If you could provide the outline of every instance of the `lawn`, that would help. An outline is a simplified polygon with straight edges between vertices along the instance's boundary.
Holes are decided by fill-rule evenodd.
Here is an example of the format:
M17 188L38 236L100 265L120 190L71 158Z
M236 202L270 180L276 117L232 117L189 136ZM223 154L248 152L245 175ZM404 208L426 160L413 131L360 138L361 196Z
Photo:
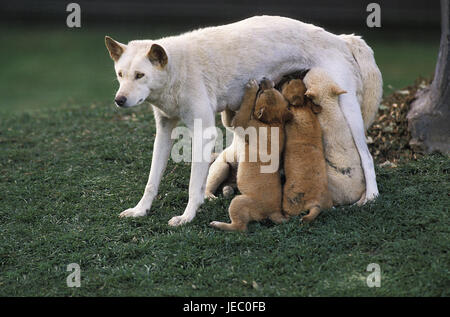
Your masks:
M312 225L300 225L298 217L283 225L274 225L269 222L253 223L246 234L221 232L207 226L211 220L226 221L229 200L222 198L204 203L193 223L173 229L166 224L172 216L181 214L188 200L189 165L170 161L150 216L136 219L119 219L117 214L139 201L147 179L155 131L154 120L148 105L130 110L119 110L111 104L115 88L112 65L103 46L104 29L100 28L88 31L42 29L37 31L14 28L0 36L2 41L8 40L12 47L0 52L0 60L9 59L1 65L0 90L3 97L0 113L0 296L351 296L449 296L450 194L449 170L450 158L439 155L426 156L417 161L403 161L395 168L376 166L381 196L376 202L362 207L342 207L325 211ZM386 88L399 88L410 83L419 75L429 76L433 71L437 43L388 43L376 38L372 44L384 75ZM75 262L81 267L81 288L70 288L66 286L67 266ZM369 263L378 263L381 269L381 288L369 288L366 283ZM119 40L150 36L170 31L157 29L148 34L107 32ZM401 51L407 58L396 56Z

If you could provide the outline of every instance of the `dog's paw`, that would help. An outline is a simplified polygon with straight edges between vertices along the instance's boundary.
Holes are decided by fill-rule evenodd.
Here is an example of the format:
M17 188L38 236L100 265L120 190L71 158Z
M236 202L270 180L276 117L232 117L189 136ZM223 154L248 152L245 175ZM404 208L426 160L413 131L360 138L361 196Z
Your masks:
M205 193L205 199L210 200L212 200L217 199L217 195L216 197L213 193Z
M245 87L247 91L252 91L256 92L259 88L259 84L258 83L255 79L251 79L246 85Z
M315 219L313 218L309 215L306 215L301 218L301 223L306 223L304 224L310 223Z
M369 193L371 194L364 193L358 202L356 202L357 207L358 206L362 206L368 203L373 201L378 197L378 193L376 192L374 193Z
M188 217L181 215L183 216L176 216L169 220L168 225L174 227L179 226L187 223L191 221L193 219L186 218Z
M143 210L135 208L130 208L126 210L119 214L119 217L123 218L124 217L141 217L146 215L146 210Z
M212 227L218 228L220 223L222 222L217 221L213 221L208 224Z

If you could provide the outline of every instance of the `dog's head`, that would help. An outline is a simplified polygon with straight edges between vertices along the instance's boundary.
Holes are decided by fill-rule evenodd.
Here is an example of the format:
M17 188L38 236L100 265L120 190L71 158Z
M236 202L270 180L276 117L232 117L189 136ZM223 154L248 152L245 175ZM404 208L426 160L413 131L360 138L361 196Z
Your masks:
M290 105L297 107L302 106L310 107L312 111L316 114L320 113L322 110L321 106L312 102L306 94L308 92L304 83L301 79L293 79L288 81L282 85L281 90L282 94L286 99Z
M304 82L307 88L305 95L311 99L315 104L322 104L323 100L331 98L336 98L340 95L346 93L346 91L339 87L339 85L329 76L325 70L317 68L312 68L307 74L304 79Z
M168 76L167 72L168 56L163 47L155 43L144 41L133 41L126 45L118 42L107 36L105 36L105 43L110 55L113 60L117 78L120 84L120 87L115 96L115 102L117 106L126 108L140 104L147 99L152 100L157 100L158 93L163 88Z
M288 102L279 91L274 88L274 83L267 79L263 79L260 84L260 89L257 95L254 112L254 117L260 121L267 124L278 123L283 123L292 119L292 113L288 109Z
M282 85L281 90L283 96L287 99L290 104L296 106L300 106L304 104L305 100L305 92L307 91L306 87L301 79L293 79L289 81L288 81Z

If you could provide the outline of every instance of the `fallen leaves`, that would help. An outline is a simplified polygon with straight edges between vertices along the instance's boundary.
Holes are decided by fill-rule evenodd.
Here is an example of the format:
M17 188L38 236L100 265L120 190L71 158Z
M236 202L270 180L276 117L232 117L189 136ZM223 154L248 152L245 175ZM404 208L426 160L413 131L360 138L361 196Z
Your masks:
M410 105L415 98L416 92L430 84L430 80L419 78L414 84L403 89L399 90L384 98L379 108L378 114L374 122L368 131L367 140L368 145L373 157L376 162L389 167L396 167L396 162L402 159L415 159L419 154L414 152L414 150L408 145L411 138L408 128L407 114L410 108Z

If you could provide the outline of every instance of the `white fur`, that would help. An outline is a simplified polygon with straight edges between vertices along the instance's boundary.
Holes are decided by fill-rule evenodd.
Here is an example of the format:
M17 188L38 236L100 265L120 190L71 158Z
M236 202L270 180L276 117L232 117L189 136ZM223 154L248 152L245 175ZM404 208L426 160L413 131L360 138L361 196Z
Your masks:
M150 175L143 197L136 206L123 212L120 216L143 216L151 207L152 201L156 195L170 150L170 132L177 120L182 120L189 128L193 128L193 119L198 118L203 119L203 128L214 126L214 113L222 111L227 107L232 110L238 110L244 91L244 86L251 79L260 80L263 76L277 82L283 75L299 70L315 67L323 67L335 82L348 92L340 98L340 106L348 123L361 159L366 181L366 191L365 201L375 198L378 194L373 162L365 141L364 127L360 106L364 92L360 69L363 65L358 66L346 40L313 25L287 18L272 16L258 16L232 24L202 29L177 36L156 40L133 41L124 46L124 52L115 65L115 69L126 73L125 77L119 78L120 86L119 93L127 97L126 106L133 106L144 99L154 105L157 127L157 131ZM190 221L195 217L196 211L203 201L209 162L193 162L189 187L189 202L183 214L169 220L169 225L179 225ZM154 42L165 48L168 58L168 63L164 68L154 66L146 56ZM144 73L144 77L138 80L133 79L133 75L136 71ZM205 144L213 144L209 140L205 140Z

